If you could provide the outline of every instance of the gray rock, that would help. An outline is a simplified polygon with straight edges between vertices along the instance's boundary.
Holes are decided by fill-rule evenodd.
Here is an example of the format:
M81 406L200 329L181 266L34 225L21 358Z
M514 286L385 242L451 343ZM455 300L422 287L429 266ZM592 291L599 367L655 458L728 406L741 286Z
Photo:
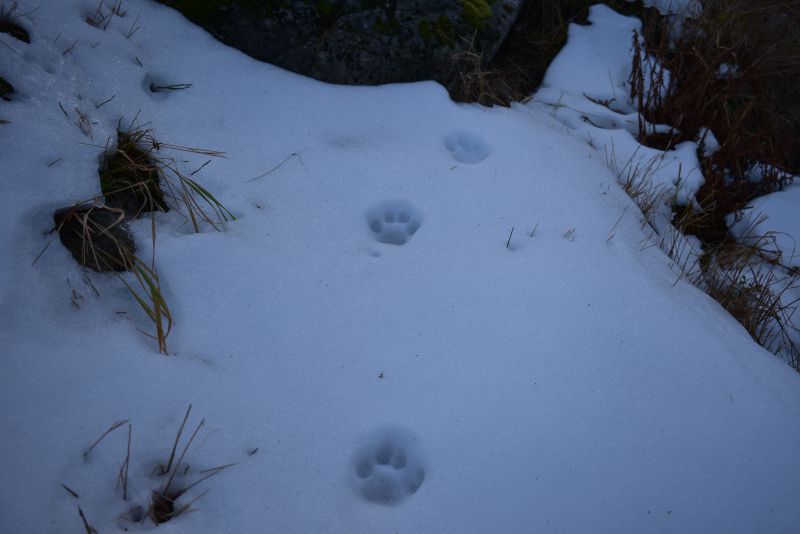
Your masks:
M490 61L516 19L524 0L181 0L158 0L177 9L222 41L256 58L326 82L367 85L433 79L446 82L465 66L463 58L468 55L484 65Z
M111 209L88 203L55 210L54 217L55 227L59 234L60 241L80 264L99 272L122 271L130 269L134 262L135 244L125 224L124 211L116 209Z

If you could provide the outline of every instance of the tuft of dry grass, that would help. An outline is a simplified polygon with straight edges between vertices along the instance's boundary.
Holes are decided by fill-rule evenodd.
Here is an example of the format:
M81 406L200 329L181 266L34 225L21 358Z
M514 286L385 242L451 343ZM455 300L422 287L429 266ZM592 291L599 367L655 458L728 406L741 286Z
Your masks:
M506 86L505 78L499 70L487 67L483 53L475 48L474 39L469 44L468 49L451 55L451 73L446 87L455 101L472 102L477 102L483 105L508 105L507 95L511 93L512 89Z
M105 4L105 0L100 0L94 11L86 16L85 19L86 23L98 29L105 31L110 24L114 16L122 18L127 14L127 10L123 10L123 0L116 0L108 8Z
M800 347L796 341L797 328L792 319L800 299L789 300L789 295L800 286L800 275L782 268L778 263L762 260L764 246L772 240L771 235L762 235L748 245L731 241L706 252L701 259L702 274L693 281L719 303L742 324L756 342L781 357L800 373Z
M202 493L178 508L176 501L192 489L208 479L235 465L227 464L197 472L200 477L189 483L178 484L177 478L185 478L190 470L189 465L185 466L184 460L187 453L198 433L205 423L204 418L200 421L186 442L179 456L175 456L187 422L191 413L192 406L190 405L177 432L168 461L157 469L157 474L168 476L167 480L157 489L153 489L146 515L157 525L167 522L190 510L193 503L204 496L207 492Z
M107 150L104 155L103 163L99 171L101 189L108 205L122 210L130 217L137 217L144 212L150 212L158 210L164 211L168 210L160 185L161 167L141 145L147 130L135 131L118 132L117 143L113 150Z
M779 255L776 251L774 234L759 235L754 232L762 219L754 220L736 241L729 235L721 242L713 246L703 243L701 248L694 246L687 235L687 228L695 228L704 215L694 206L676 206L674 198L652 184L653 165L627 166L627 174L618 174L621 185L643 213L643 223L651 228L648 246L658 246L672 261L672 267L679 272L676 283L682 278L686 278L713 298L739 322L756 342L782 358L800 373L800 346L797 341L799 330L792 317L800 300L791 297L800 286L800 271L781 264ZM664 218L665 213L669 214L669 219Z
M124 210L130 216L135 217L145 212L166 211L170 208L167 200L190 221L195 232L199 232L202 222L219 231L224 223L235 219L234 215L208 190L180 169L174 158L162 155L162 151L170 150L204 155L214 158L224 158L226 154L217 151L164 143L155 138L151 129L132 126L125 131L118 131L116 147L106 151L100 174L101 188L108 204Z
M676 39L664 20L651 17L644 26L645 49L641 49L634 37L632 96L637 99L641 119L639 137L643 143L661 143L666 149L682 141L696 141L702 147L698 154L705 182L696 195L702 213L689 230L707 244L717 246L727 239L726 216L744 208L753 198L782 189L800 172L800 62L800 4L795 0L705 0L702 14L685 22L683 31ZM673 131L659 139L647 130L647 124L671 124ZM707 155L703 149L710 141L710 131L719 143L719 149ZM649 56L657 58L659 67L654 68L646 62ZM664 71L670 72L669 80L664 79Z
M640 143L666 150L685 140L699 143L698 156L705 181L691 206L672 203L672 227L681 236L689 234L698 237L703 248L690 279L727 309L761 345L781 356L796 369L800 371L800 353L796 342L798 330L792 318L798 302L789 297L798 286L798 271L784 266L774 254L774 235L745 235L735 239L728 231L727 216L741 212L754 198L785 188L800 171L800 41L800 5L794 0L705 0L702 13L686 21L680 35L672 31L667 21L656 16L646 19L643 30L644 42L634 34L631 96L638 106ZM657 133L653 124L670 124L672 128L668 133ZM673 259L681 253L668 246L665 250Z
M225 157L221 152L158 142L148 128L133 127L135 119L127 130L119 130L116 144L113 149L105 148L102 164L99 170L101 188L105 202L99 196L54 212L55 228L63 244L68 248L79 263L100 272L115 272L154 326L154 333L141 332L157 341L160 353L169 354L166 341L172 329L173 318L163 293L156 262L156 231L155 210L167 211L170 204L190 221L195 232L199 232L204 223L219 231L224 223L235 218L215 196L191 177L208 164L210 160L189 175L183 174L174 158L162 155L161 151L169 150L193 153L213 157ZM145 212L151 212L151 231L152 257L149 263L137 256L134 242L124 225L126 221ZM118 273L130 270L135 280L129 281ZM34 261L34 265L48 247L48 243Z
M179 499L187 495L194 489L209 479L230 468L235 464L226 464L195 472L186 461L188 453L205 423L204 419L197 424L186 442L180 447L192 408L190 404L177 432L168 461L158 466L151 474L151 479L167 476L166 480L157 484L146 496L139 495L129 479L129 468L132 460L131 449L132 425L126 420L114 422L85 452L85 457L110 434L117 429L127 425L128 431L124 458L117 475L118 486L122 491L123 500L128 501L129 494L128 489L130 485L134 490L134 499L143 499L128 505L128 511L117 518L130 523L141 523L149 519L157 526L167 522L185 513L192 511L192 505L209 492L203 492L184 503L178 503ZM79 510L86 532L96 534L96 530L91 527L82 510ZM60 486L74 498L80 498L76 492L64 484Z

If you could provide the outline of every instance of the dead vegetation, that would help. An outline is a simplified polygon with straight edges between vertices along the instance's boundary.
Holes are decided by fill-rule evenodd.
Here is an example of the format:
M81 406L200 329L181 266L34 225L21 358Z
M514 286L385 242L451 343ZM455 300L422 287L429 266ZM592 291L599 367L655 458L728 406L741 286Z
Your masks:
M54 215L55 227L61 241L79 263L98 272L112 272L116 274L154 326L154 333L139 331L156 340L161 353L168 354L167 339L173 327L173 318L163 291L155 259L157 230L155 212L169 210L171 206L191 224L193 231L200 232L205 224L220 232L225 223L236 218L209 191L188 175L184 174L174 158L164 155L165 151L187 152L213 157L225 157L221 152L158 142L149 128L135 127L135 118L126 130L119 129L115 146L104 149L99 175L102 195L56 211ZM148 262L137 254L135 243L127 228L127 223L146 213L150 214L151 256ZM119 273L130 270L134 278L131 282Z
M718 245L727 238L726 216L742 209L754 198L784 188L800 170L800 6L800 2L784 0L705 0L703 14L685 22L683 33L673 42L664 20L655 16L646 21L644 32L645 50L640 48L634 38L632 94L640 104L640 140L652 144L654 136L646 124L670 124L673 128L663 149L683 141L696 141L700 146L699 157L705 182L696 197L703 215L687 230L707 244ZM644 64L648 55L654 56L662 67L648 70ZM670 71L669 80L664 80L664 70ZM715 143L717 150L704 150Z
M111 271L116 272L129 270L134 264L135 244L125 225L125 213L121 210L105 206L95 201L77 203L74 207L58 209L54 214L55 228L63 245L70 251L79 263L99 272Z
M454 56L452 73L445 84L453 100L459 102L475 102L485 105L498 105L507 106L511 103L521 101L532 94L541 82L550 63L566 42L569 23L586 24L589 7L599 2L592 0L544 0L525 2L514 25L490 62L471 46L469 52ZM627 14L641 14L645 9L640 0L632 3L624 0L608 0L603 2L619 12Z
M191 404L187 410L173 442L170 454L166 462L158 464L151 474L150 481L138 481L154 488L142 495L138 493L129 478L130 467L133 460L132 451L132 424L127 420L116 421L92 443L83 454L87 458L97 446L118 429L127 427L127 439L125 443L124 455L117 476L117 487L128 510L117 518L121 523L123 530L129 530L125 525L132 523L143 523L149 519L156 526L170 521L185 513L192 511L194 503L207 494L207 491L194 495L185 502L179 500L191 494L193 490L209 479L230 468L235 464L221 465L207 469L196 470L187 462L189 452L198 435L205 424L205 420L201 420L185 442L181 444L191 413ZM97 532L90 524L81 508L79 507L80 516L87 534ZM80 499L79 493L64 484L60 484L72 498ZM162 482L155 482L163 477L167 477Z
M683 141L696 141L704 181L691 204L670 203L674 226L681 234L697 236L704 250L697 260L701 272L691 280L726 308L761 345L780 355L799 371L798 328L792 318L798 302L791 297L798 286L798 273L774 256L774 235L755 235L756 224L735 239L729 232L728 221L732 213L738 217L754 198L786 188L800 170L800 5L795 0L705 0L702 14L684 22L683 31L676 36L666 20L655 14L644 20L643 39L634 34L631 96L639 111L639 142L667 151ZM669 133L656 133L655 124L670 124Z

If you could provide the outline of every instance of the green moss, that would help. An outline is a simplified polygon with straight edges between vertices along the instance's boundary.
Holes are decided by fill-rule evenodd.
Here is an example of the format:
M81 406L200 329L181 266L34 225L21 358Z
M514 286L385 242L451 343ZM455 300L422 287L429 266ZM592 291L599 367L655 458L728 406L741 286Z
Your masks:
M477 30L482 29L488 19L492 18L491 0L461 0L462 7L461 18L471 26Z
M418 26L418 30L421 37L427 42L435 41L447 46L452 46L455 41L456 31L452 22L447 16L442 16L432 21L426 19L421 21Z
M381 17L378 17L373 24L372 29L377 33L384 35L398 35L400 32L400 25L397 19L391 16L390 16L385 19Z

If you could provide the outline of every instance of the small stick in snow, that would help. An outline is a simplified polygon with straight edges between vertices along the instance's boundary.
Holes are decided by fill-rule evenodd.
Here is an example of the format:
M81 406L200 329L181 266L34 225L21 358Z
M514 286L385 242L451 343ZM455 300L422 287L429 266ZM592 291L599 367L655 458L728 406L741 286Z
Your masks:
M126 38L129 39L141 28L135 25L138 22L139 16L138 14L132 24L130 29L126 35Z
M79 494L67 486L65 484L61 483L61 487L67 491L71 496L77 499L79 499Z
M115 94L111 96L111 97L104 101L98 104L95 105L96 109L98 109L107 103L113 100L116 96L116 94Z
M537 222L533 228L529 236L529 238L532 238L537 230L539 225L539 221L537 221Z
M506 244L506 248L508 249L510 245L510 242L515 228L513 225Z
M67 49L62 52L62 56L66 56L69 52L71 52L79 41L79 39L76 39Z

